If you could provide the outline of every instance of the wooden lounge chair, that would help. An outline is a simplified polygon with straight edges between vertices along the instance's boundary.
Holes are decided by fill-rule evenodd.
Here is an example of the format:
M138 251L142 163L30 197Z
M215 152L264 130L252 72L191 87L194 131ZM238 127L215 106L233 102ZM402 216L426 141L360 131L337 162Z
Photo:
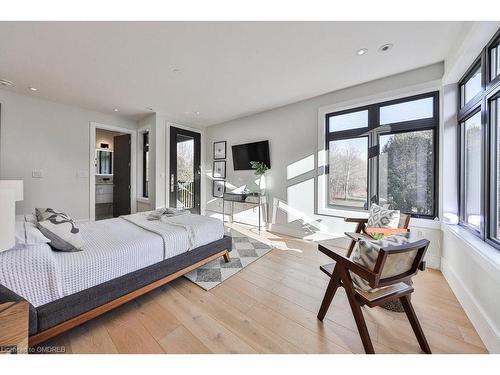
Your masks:
M339 249L323 244L319 244L319 250L334 260L333 269L330 274L330 280L319 311L317 317L322 322L339 286L343 287L346 292L353 315L366 353L375 353L362 312L361 306L366 305L370 307L379 306L389 301L397 299L401 302L421 348L424 352L430 354L431 350L428 344L409 298L414 289L408 282L418 271L429 244L428 240L423 239L418 241L398 246L385 247L380 249L375 265L371 270L355 262L348 257L341 254ZM394 257L409 256L411 265L408 269L399 270L397 275L384 273L384 266L389 263L394 263ZM368 292L354 287L350 273L356 274L368 283L372 289ZM329 270L321 268L324 272ZM349 249L349 255L353 250Z

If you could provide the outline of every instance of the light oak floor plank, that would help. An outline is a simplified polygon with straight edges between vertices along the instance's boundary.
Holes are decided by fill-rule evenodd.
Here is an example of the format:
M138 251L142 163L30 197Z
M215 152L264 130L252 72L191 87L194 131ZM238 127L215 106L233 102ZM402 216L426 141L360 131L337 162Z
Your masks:
M317 243L263 231L259 234L254 227L236 224L227 224L240 232L273 246L273 250L208 292L203 290L186 279L181 278L117 309L53 339L44 345L63 345L68 353L349 353L363 353L363 349L344 290L340 288L323 322L319 322L316 317L329 278L319 271L319 266L332 261L317 250ZM438 353L487 353L486 349L440 271L426 270L413 279L415 292L412 296L412 302L433 352ZM420 349L405 315L380 308L371 309L364 306L363 311L376 353L420 353ZM347 240L333 240L340 247L346 246Z
M164 350L168 354L208 354L213 353L188 330L182 325L180 325L162 339L160 340L160 344Z

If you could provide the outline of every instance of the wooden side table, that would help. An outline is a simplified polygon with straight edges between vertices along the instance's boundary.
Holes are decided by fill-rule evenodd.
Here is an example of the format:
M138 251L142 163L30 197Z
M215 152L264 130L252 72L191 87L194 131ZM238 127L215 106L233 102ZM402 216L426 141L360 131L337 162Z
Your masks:
M28 353L28 342L29 306L28 302L24 301L18 302L9 302L0 304L0 354L7 354Z

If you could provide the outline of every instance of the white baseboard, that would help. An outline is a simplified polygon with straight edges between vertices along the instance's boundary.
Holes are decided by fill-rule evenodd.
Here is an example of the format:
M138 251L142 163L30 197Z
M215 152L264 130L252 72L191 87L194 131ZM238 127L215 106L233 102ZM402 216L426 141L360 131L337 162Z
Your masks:
M481 306L475 298L457 275L445 258L441 258L441 270L447 281L463 308L489 352L499 354L500 352L500 334L495 328L487 314L484 311Z

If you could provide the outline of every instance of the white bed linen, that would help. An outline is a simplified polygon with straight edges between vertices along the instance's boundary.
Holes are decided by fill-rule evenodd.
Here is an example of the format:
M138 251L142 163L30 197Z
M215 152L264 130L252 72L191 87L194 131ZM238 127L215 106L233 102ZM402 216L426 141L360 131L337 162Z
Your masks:
M53 251L49 245L21 245L0 254L0 283L26 299L36 307L113 279L182 253L188 251L194 243L197 247L217 240L223 237L223 223L216 219L187 214L179 222L171 223L159 221L150 221L146 228L131 222L130 216L142 218L144 214L140 213L126 217L80 224L80 229L85 242L83 251L70 253ZM188 229L194 236L190 244ZM170 219L179 220L180 216Z

